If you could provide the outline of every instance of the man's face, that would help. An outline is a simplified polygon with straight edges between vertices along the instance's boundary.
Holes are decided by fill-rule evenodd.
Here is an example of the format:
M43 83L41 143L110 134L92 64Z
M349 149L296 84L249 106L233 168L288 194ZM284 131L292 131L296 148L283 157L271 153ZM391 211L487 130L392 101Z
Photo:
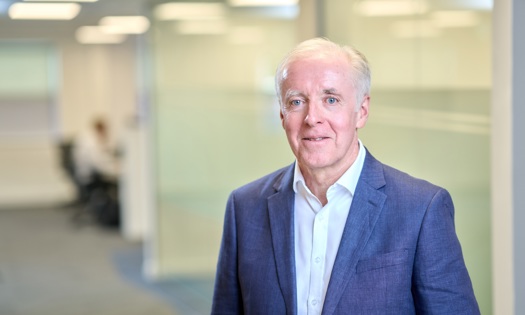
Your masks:
M358 144L357 129L365 126L368 115L369 97L365 97L361 104L356 104L355 90L352 84L348 61L342 57L332 59L312 59L298 60L291 63L285 72L281 90L281 98L283 107L281 118L291 149L296 157L303 174L320 171L329 174L340 175L350 167L358 154ZM357 105L361 109L355 111Z

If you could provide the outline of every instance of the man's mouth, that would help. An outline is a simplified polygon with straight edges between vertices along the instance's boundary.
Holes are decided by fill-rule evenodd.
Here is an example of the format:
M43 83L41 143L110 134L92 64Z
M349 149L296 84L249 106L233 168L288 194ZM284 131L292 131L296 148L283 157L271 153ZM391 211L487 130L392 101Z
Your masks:
M304 140L311 141L320 141L326 139L326 137L318 137L316 138L303 138Z

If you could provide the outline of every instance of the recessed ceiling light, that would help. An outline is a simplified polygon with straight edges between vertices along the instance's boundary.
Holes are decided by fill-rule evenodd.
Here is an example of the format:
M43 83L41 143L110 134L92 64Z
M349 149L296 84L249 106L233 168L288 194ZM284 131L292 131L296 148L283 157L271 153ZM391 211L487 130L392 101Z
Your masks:
M104 31L108 33L119 34L140 34L144 33L149 29L150 23L146 17L142 16L106 16L100 20L99 25L103 27Z
M297 0L228 0L228 4L232 6L290 6L297 5L299 1Z
M46 20L70 20L76 17L80 11L81 7L79 4L75 3L13 3L8 11L10 19L23 19Z
M128 37L124 34L109 34L103 31L103 28L99 26L83 26L78 28L76 32L76 37L77 41L83 44L116 44L121 43Z
M428 11L426 3L417 1L405 0L369 0L365 1L362 1L356 4L356 8L358 12L362 15L367 16L390 16L409 15L422 14Z
M154 10L155 17L160 20L185 20L208 19L219 19L224 17L226 12L224 5L221 3L192 3L179 2L175 3L166 3L156 6Z

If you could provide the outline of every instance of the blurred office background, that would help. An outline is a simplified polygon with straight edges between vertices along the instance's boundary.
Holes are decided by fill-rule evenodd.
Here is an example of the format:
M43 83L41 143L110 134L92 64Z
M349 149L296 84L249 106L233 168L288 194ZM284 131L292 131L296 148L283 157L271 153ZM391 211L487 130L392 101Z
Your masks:
M301 40L322 35L338 42L352 44L368 57L372 70L371 116L360 136L370 151L384 162L449 189L456 205L456 226L482 314L516 314L525 310L515 296L523 292L524 281L496 283L500 273L514 275L512 249L493 259L495 248L512 248L515 236L494 237L492 212L515 213L490 199L507 201L491 183L495 168L491 152L495 135L493 111L493 54L504 46L495 47L494 30L506 34L515 34L507 17L515 0L501 1L498 16L490 0L394 0L208 1L114 0L51 2L55 5L66 4L69 17L55 20L16 16L30 4L45 5L45 1L0 0L0 208L14 220L19 211L34 212L43 225L47 213L66 226L67 211L41 212L72 200L75 190L60 165L59 144L78 135L98 115L108 116L114 141L121 148L123 163L120 197L122 222L116 234L95 230L101 242L117 243L125 249L139 249L139 254L127 258L140 260L131 284L153 291L175 285L171 291L163 290L162 299L170 299L170 294L183 295L185 289L199 291L195 303L208 307L221 234L224 206L230 190L294 161L280 124L272 74L283 55ZM8 268L3 267L0 251L0 295L10 293ZM198 314L198 310L180 304L169 302L178 314ZM28 228L22 232L38 239L46 229ZM512 231L512 223L498 221L498 231ZM48 272L37 262L32 272ZM11 305L13 314L34 314L18 310ZM60 301L54 307L55 314L60 314ZM63 10L55 6L51 11L55 15ZM128 16L135 20L110 18ZM17 237L8 242L17 246Z

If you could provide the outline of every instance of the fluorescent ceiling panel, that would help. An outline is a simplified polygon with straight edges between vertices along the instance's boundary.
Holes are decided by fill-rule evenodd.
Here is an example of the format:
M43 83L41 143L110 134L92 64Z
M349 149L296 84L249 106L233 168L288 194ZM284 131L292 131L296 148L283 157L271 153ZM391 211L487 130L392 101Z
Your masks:
M77 29L76 33L76 37L77 41L83 44L116 44L121 43L128 37L124 34L109 34L103 31L103 27L97 26L84 26Z
M299 1L297 0L228 0L228 4L232 6L290 6L297 5Z
M225 6L221 3L189 3L179 2L177 3L169 3L161 4L155 7L154 12L155 17L160 20L191 20L214 19L220 19L224 17L226 13Z
M409 15L422 14L428 12L428 7L425 2L420 1L404 0L365 0L367 1L362 1L356 4L356 8L358 12L362 15L367 16L392 16Z
M289 6L241 6L234 8L240 13L247 18L255 17L259 17L277 19L294 19L298 17L300 9L298 5L293 5Z
M81 7L79 4L75 3L13 3L9 9L9 15L11 19L23 19L46 20L70 20L76 17L80 11Z
M99 23L100 26L103 27L103 31L112 34L140 34L144 33L149 29L150 23L146 17L142 16L108 16L101 19Z

